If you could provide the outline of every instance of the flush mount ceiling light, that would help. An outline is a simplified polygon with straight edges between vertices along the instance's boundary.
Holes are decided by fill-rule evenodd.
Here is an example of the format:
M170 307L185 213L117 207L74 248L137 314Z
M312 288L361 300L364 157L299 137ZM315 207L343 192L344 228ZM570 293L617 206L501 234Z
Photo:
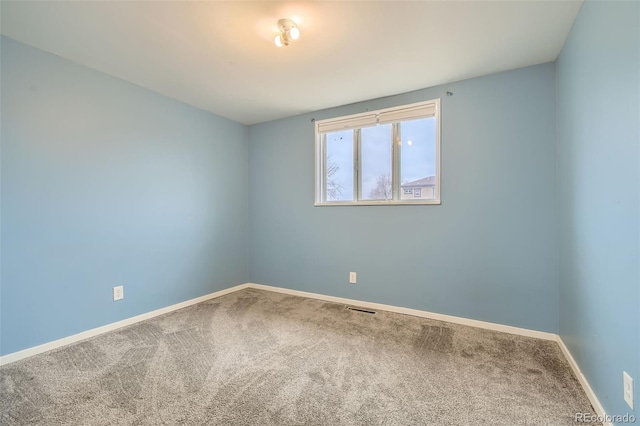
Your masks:
M289 45L291 41L298 39L300 35L300 31L297 27L296 23L289 19L280 19L278 22L278 27L281 33L275 37L274 41L276 46L280 47Z

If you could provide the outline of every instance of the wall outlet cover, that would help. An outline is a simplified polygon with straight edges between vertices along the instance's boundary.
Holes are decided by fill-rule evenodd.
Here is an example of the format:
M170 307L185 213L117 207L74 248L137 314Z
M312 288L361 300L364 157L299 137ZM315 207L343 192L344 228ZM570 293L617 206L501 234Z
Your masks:
M624 400L629 406L632 410L634 408L634 404L633 380L629 374L625 371L623 371L624 396Z
M122 300L124 297L124 293L123 286L115 286L117 287L113 287L113 300L115 301Z

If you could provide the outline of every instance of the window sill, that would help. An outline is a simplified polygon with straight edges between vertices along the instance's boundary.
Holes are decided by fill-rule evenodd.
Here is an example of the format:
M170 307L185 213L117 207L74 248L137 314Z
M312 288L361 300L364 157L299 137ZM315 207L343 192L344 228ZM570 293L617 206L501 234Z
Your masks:
M314 203L314 207L323 207L346 206L373 206L406 205L441 205L441 200L423 200L415 201L401 200L396 201L363 201L355 202L351 201L339 202L334 202Z

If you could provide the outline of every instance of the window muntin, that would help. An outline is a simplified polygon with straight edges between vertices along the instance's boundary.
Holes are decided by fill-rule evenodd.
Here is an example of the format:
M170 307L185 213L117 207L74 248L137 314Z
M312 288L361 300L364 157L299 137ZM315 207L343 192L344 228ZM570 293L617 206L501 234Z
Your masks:
M439 115L440 99L316 122L316 205L342 205L415 204L440 204L440 124Z

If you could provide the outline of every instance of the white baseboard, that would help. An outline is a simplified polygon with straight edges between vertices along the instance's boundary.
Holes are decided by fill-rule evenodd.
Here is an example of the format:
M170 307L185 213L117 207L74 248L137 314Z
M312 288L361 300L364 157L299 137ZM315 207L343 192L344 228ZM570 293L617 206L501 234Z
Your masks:
M248 287L248 284L241 284L236 286L169 306L139 315L82 332L63 338L33 347L8 354L0 357L0 366L4 365L35 355L45 352L114 330L133 324L161 315L186 307L228 294Z
M70 336L16 352L0 356L0 366L4 365L86 339L186 307L228 294L242 289L251 288L339 303L415 316L491 330L540 339L557 341L557 342L595 410L597 415L605 419L607 418L605 411L571 354L559 335L551 333L499 324L413 309L389 305L331 296L253 283L245 283L163 308L89 330ZM612 424L605 421L604 426L609 426Z
M426 318L469 326L536 338L556 341L558 335L551 333L488 322L419 310L383 304L362 301L307 292L260 284L252 283L248 283L247 287L259 289L327 301L332 302L363 307L376 310L380 310Z
M443 321L524 336L556 341L559 337L555 334L527 329L430 312L390 305L362 301L313 293L253 283L245 283L226 289L126 319L82 332L40 345L5 355L0 357L0 365L4 365L67 345L161 315L211 299L247 288L252 288L327 301L337 303L352 305ZM566 348L562 348L567 354Z
M486 329L529 337L556 341L584 390L596 413L601 419L607 419L606 413L600 402L566 346L559 335L551 333L470 319L395 306L324 295L272 286L253 283L248 283L247 287L298 296L338 303L404 314ZM603 426L613 426L610 422L604 421Z
M585 392L597 415L603 419L608 419L605 411L583 373L581 371L577 363L559 335L557 335L557 341L564 355ZM612 426L612 422L604 421L603 426Z

